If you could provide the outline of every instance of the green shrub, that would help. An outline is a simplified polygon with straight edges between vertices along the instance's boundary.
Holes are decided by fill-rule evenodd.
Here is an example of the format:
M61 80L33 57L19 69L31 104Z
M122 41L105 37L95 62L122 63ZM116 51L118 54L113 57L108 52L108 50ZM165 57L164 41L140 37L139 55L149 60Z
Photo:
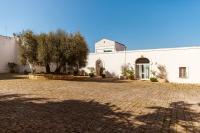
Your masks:
M133 80L134 80L134 75L135 73L133 67L132 68L130 64L126 64L128 65L124 65L121 67L122 73L122 75L127 77L128 79Z
M94 73L89 73L89 75L91 78L94 77Z
M17 64L13 63L8 63L8 66L10 73L15 73L16 71Z
M106 78L106 75L105 74L101 74L102 78Z
M95 68L93 67L88 67L89 71L90 71L89 74L90 77L94 77L95 76L94 72L95 74Z
M24 70L24 72L23 72L26 76L29 72L26 70Z
M134 75L130 75L129 74L128 79L133 80L135 79Z
M151 77L150 80L152 82L158 82L157 78L153 77Z
M73 73L74 76L77 76L79 73L78 69L77 71L76 69Z

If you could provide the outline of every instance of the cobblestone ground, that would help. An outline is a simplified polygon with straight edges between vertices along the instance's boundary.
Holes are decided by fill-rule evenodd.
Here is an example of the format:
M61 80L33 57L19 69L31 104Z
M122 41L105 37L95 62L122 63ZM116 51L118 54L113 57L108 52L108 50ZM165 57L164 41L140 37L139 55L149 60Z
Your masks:
M165 84L145 82L146 81L121 82L100 82L80 81L40 80L32 80L17 78L18 79L6 78L0 78L0 132L3 133L33 133L37 132L44 133L94 133L124 133L147 132L153 133L160 132L172 132L185 133L193 132L200 133L200 86L190 85Z

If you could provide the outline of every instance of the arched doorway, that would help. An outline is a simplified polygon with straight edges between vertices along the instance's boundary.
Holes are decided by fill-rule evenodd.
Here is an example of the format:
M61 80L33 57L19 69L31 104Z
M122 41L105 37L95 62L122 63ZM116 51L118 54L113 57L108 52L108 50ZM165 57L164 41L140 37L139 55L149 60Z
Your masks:
M149 79L150 77L150 63L149 59L145 58L138 58L135 62L135 66L136 64L135 68L136 78L139 79Z
M99 58L96 62L96 74L97 76L101 76L103 72L103 63Z

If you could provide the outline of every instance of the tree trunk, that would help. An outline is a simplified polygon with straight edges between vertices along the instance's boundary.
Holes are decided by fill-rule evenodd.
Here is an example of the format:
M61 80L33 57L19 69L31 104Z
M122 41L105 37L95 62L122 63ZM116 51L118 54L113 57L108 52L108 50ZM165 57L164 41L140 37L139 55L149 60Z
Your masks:
M55 73L59 74L60 72L61 74L61 68L64 66L61 64L56 68Z
M46 73L51 73L49 64L46 64Z

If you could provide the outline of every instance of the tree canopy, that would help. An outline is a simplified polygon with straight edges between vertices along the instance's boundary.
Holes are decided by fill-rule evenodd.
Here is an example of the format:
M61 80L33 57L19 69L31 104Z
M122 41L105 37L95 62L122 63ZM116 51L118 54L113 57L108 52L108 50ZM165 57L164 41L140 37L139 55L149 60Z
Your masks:
M28 30L20 33L16 35L18 39L19 48L20 48L19 53L20 61L23 65L28 64L32 66L38 65L39 66L45 66L46 70L46 74L51 72L51 63L55 64L56 68L55 72L57 73L61 73L61 71L68 69L72 70L76 72L81 68L86 66L87 60L88 51L88 46L83 36L79 32L75 33L68 33L63 30L59 30L47 33L34 34L32 31ZM33 69L33 67L30 68Z

